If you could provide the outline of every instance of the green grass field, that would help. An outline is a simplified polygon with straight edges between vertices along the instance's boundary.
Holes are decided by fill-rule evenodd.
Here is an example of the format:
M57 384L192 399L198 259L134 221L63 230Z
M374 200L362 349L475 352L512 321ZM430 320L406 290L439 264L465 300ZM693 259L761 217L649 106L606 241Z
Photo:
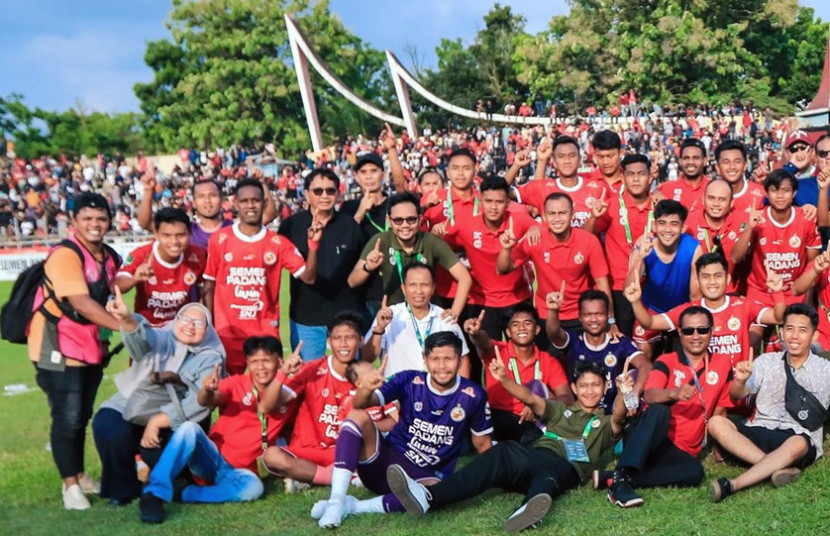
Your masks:
M103 501L93 499L93 509L79 512L64 511L60 496L61 483L47 447L49 428L48 410L45 397L39 390L0 398L0 535L28 536L59 533L90 535L168 534L187 535L296 535L322 533L308 515L313 502L328 496L328 488L316 488L297 495L284 495L282 481L271 480L266 483L266 495L255 503L220 505L167 505L167 522L157 527L139 523L137 503L118 509L107 508ZM765 483L716 505L710 502L707 480L721 476L735 476L740 470L706 461L707 482L699 488L642 490L645 506L626 512L610 505L603 494L585 487L556 500L542 527L531 534L543 535L670 534L745 535L753 534L830 535L830 462L823 458L793 485L779 490ZM519 504L520 496L493 491L470 501L416 520L405 515L366 515L346 519L338 534L453 534L499 534L502 522ZM0 344L0 385L21 384L34 388L34 369L27 359L23 345ZM107 399L114 391L112 376L127 365L124 353L108 368L95 405ZM93 477L100 478L100 465L90 432L87 443L87 470ZM12 283L0 283L0 304L5 302ZM283 307L283 339L287 341L287 308ZM355 492L361 499L371 496L365 489ZM283 306L287 304L287 285L283 286ZM825 441L825 450L830 449L830 441Z

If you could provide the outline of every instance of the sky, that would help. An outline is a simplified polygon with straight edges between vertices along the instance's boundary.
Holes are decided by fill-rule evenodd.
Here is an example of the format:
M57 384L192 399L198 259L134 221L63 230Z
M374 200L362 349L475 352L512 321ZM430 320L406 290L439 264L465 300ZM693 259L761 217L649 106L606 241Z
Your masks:
M172 7L170 0L44 0L12 1L1 2L0 15L0 95L22 94L27 105L52 110L64 110L80 102L84 109L108 112L139 111L139 103L132 90L134 83L152 81L152 71L144 64L143 57L148 41L170 37L164 23ZM486 0L418 0L414 2L395 2L393 10L389 0L331 0L330 7L350 31L377 49L392 50L408 68L410 63L406 50L414 45L427 67L436 63L434 50L442 38L460 38L468 44L483 26L483 16L494 4ZM523 0L514 4L512 9L527 18L526 30L531 33L542 31L554 15L568 13L566 0ZM830 3L826 0L801 0L802 5L813 7L822 20L830 20Z

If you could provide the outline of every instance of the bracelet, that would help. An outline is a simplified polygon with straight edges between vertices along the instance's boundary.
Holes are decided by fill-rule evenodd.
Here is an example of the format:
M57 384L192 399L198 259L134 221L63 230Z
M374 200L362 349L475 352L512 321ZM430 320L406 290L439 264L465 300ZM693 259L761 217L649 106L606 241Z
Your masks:
M369 269L367 264L364 260L363 269L364 271L370 274L374 273L373 272L373 270Z
M278 383L284 383L287 378L286 374L279 370L276 375L274 380Z
M372 333L373 335L377 335L381 336L384 335L385 331L377 331L373 330Z
M309 239L307 243L310 251L317 251L319 248L319 241L316 241Z

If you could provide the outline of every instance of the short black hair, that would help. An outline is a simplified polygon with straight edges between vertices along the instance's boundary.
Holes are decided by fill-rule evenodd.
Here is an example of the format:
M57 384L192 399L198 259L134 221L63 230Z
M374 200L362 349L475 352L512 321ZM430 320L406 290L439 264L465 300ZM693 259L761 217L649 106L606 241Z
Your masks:
M391 196L388 201L388 206L387 213L391 216L391 211L394 206L405 203L410 203L414 205L416 209L416 214L421 215L421 207L419 199L415 194L408 192L400 192L402 193L397 193Z
M519 314L527 314L531 316L535 321L539 321L539 316L538 311L535 306L527 302L519 302L509 309L504 318L509 322L515 316Z
M826 132L820 136L816 141L813 147L817 147L819 143L827 139L830 139L830 132Z
M405 266L402 271L402 284L406 281L408 275L411 271L421 269L427 270L430 274L434 285L436 280L436 275L434 267L428 264L417 262L413 262Z
M84 192L74 197L73 211L73 217L77 217L78 213L84 208L88 208L105 211L109 219L112 220L112 210L106 198L101 194L90 192Z
M181 209L170 207L166 207L157 211L154 216L154 227L157 231L162 223L183 223L186 227L189 234L190 230L190 224L191 222L186 212Z
M576 138L566 135L562 135L555 138L552 145L552 150L555 150L558 146L568 144L572 144L576 146L578 152L580 151L580 147L579 143Z
M723 267L725 272L729 274L729 266L725 257L720 252L709 252L701 255L695 262L695 269L698 274L705 267L714 264L718 264Z
M553 192L546 197L543 204L543 208L548 202L553 201L566 200L570 207L572 211L574 207L572 198L568 194L561 192Z
M251 336L244 340L243 347L243 352L246 357L249 357L261 350L269 354L278 356L279 358L283 358L283 350L281 341L277 337L270 335L265 335L261 336Z
M425 167L418 175L417 181L420 186L425 176L429 174L436 174L440 177L442 184L445 182L445 177L443 171L436 167L432 166Z
M584 374L593 374L603 379L604 380L606 376L605 370L598 362L590 360L578 361L575 366L573 372L572 383L576 383Z
M789 315L800 315L807 316L810 320L813 330L817 329L819 322L819 317L816 309L809 305L804 303L795 303L788 306L785 310L783 317L782 326L786 321Z
M707 152L705 144L700 140L696 138L687 138L681 142L680 147L679 155L681 156L686 149L690 147L694 147L698 148L701 152L703 157L707 156Z
M650 170L651 163L649 157L643 154L636 153L634 154L626 154L623 158L621 162L621 167L624 171L627 166L632 164L639 163L645 164L646 168Z
M591 144L595 150L610 150L615 149L620 150L622 146L621 140L618 134L613 131L605 129L598 132L592 137Z
M450 154L447 159L447 166L455 157L466 157L470 159L474 165L478 162L475 156L472 151L464 147L460 147L453 150Z
M340 184L340 180L336 173L329 168L316 168L309 172L304 179L304 187L305 191L308 191L314 178L320 176L331 181L335 184L335 187L339 189Z
M244 178L237 183L234 191L234 195L238 195L240 190L245 187L253 187L258 189L262 193L264 198L265 192L262 184L259 180L252 178L248 177Z
M785 169L776 169L768 175L764 182L764 190L768 193L772 186L779 190L784 181L789 181L795 193L798 189L798 181L794 175Z
M603 292L599 290L595 289L591 289L585 291L580 294L578 301L578 310L581 311L582 304L587 301L602 301L604 305L607 313L609 312L610 306L610 302L608 296Z
M721 154L726 151L736 150L740 151L744 160L747 160L748 156L747 150L745 146L741 141L729 139L722 142L716 147L715 152L715 160L719 161Z
M436 347L452 346L454 349L456 354L460 357L462 352L462 341L454 332L448 331L439 331L428 336L424 342L424 356L429 355Z
M683 223L685 222L688 215L688 209L678 201L671 199L663 199L657 203L654 209L654 219L656 220L667 215L678 215Z
M509 198L510 190L510 186L503 177L495 176L488 176L481 184L479 189L481 193L488 191L496 191L496 190L505 192Z
M345 377L353 386L357 380L358 376L357 370L356 370L358 366L365 363L371 366L369 363L361 360L355 359L348 363L345 374Z
M329 334L337 327L343 325L351 327L360 337L362 335L363 323L363 319L361 314L355 311L342 311L335 314L329 321L327 327Z
M222 197L222 189L219 184L215 181L211 179L205 179L201 180L196 180L191 188L191 195L195 198L195 191L198 186L206 184L210 184L215 187L219 196Z
M708 323L709 327L714 327L714 322L712 313L707 309L700 305L691 305L683 310L680 315L678 321L678 328L682 327L684 318L690 316L702 314L706 316Z

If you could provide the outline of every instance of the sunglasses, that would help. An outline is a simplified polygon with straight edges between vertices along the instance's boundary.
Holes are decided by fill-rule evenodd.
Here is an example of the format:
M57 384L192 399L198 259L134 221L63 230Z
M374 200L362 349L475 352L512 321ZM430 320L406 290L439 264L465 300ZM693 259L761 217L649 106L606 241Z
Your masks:
M398 226L402 225L404 222L410 225L415 225L418 220L418 216L412 216L403 218L405 217L390 218L390 221L394 224Z
M830 157L830 150L817 150L816 152L819 158L826 158Z
M680 328L681 335L691 336L696 332L701 335L704 335L710 333L712 328L711 326L699 326L695 327L686 327Z
M316 196L321 196L324 194L329 196L333 196L337 194L337 189L333 187L328 187L324 188L319 186L318 188L314 188L309 190Z
M811 148L809 145L802 144L799 144L791 146L787 149L792 153L796 153L800 152L805 151Z

